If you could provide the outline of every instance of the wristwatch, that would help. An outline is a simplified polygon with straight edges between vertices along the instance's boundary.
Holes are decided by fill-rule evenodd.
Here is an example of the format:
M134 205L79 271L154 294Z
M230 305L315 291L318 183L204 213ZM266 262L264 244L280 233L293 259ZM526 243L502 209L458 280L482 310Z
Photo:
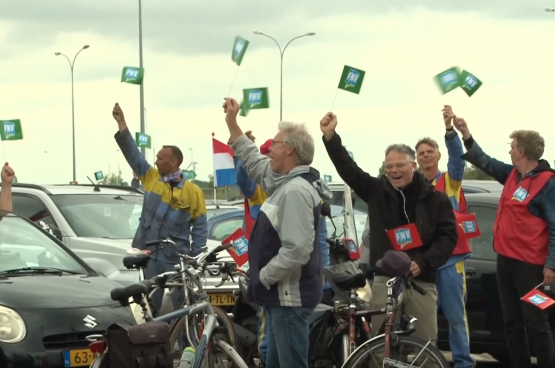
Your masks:
M455 128L451 125L450 127L446 128L446 131L453 131L454 129Z

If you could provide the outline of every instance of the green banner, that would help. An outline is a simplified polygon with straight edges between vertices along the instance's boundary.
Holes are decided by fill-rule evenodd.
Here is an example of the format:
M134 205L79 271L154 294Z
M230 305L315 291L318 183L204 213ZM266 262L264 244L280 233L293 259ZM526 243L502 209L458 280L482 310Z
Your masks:
M242 101L241 100L240 107L240 116L246 117L248 114L249 109L247 108L246 104Z
M342 72L338 87L340 89L357 94L361 93L360 92L365 74L365 71L358 69L345 65Z
M268 88L259 88L243 89L243 101L247 101L246 108L248 110L269 108L269 101Z
M465 93L470 97L479 89L482 84L482 82L474 75L463 69L459 77L459 84Z
M192 180L196 178L196 173L192 170L182 170L182 172L184 179L188 180Z
M327 183L331 183L332 181L332 176L330 175L324 175L324 181Z
M231 59L239 66L240 66L247 49L249 44L249 41L239 36L237 36L234 41Z
M2 127L0 131L0 137L2 141L11 140L22 140L23 136L22 127L20 119L15 119L11 120L0 120L0 124Z
M94 175L96 180L99 181L104 179L104 176L102 171L97 171L99 172L95 172Z
M121 82L125 82L126 83L139 85L142 83L144 76L144 68L126 66L126 67L123 68L121 78Z
M452 67L436 75L434 78L440 89L443 95L455 89L460 86L459 82L460 78L460 71L458 67Z
M151 148L151 138L149 135L138 132L137 132L135 136L135 139L138 146L139 147Z

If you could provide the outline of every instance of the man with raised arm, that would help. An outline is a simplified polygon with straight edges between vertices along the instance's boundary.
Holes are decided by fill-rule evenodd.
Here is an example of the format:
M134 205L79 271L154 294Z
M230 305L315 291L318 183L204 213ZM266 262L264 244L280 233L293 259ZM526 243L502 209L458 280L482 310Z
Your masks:
M185 254L197 254L207 243L207 224L205 200L201 189L195 184L184 179L179 167L183 161L183 155L179 147L166 145L158 152L155 164L156 168L152 167L141 154L136 143L127 126L122 109L116 102L113 111L113 116L118 124L119 129L115 136L116 141L129 165L144 187L144 201L139 226L132 243L133 248L144 249L147 241L169 238L176 243L177 249L169 245L153 253L152 258L147 267L145 277L150 278L161 273L174 270L174 265L179 262L176 251ZM154 294L152 300L156 309L160 311L163 294L163 290L157 290ZM182 292L172 293L173 304L175 309L180 308L184 297Z
M531 368L531 359L529 344L535 347L538 368L555 368L555 351L553 338L547 313L536 306L520 299L539 286L553 287L555 276L555 171L551 169L548 162L542 159L545 147L545 142L538 132L529 130L518 130L510 134L511 143L509 152L512 164L506 164L487 155L473 138L464 119L459 117L454 117L455 128L460 131L467 151L462 157L477 168L492 177L504 186L499 203L493 230L493 246L497 255L497 280L504 321L511 368ZM533 300L539 304L546 303L541 297Z
M465 305L467 296L466 291L465 261L472 253L467 239L459 237L456 247L446 264L438 268L436 284L438 293L439 304L449 324L449 341L452 354L455 364L454 368L474 368L475 362L470 354L469 335ZM464 153L461 140L454 130L452 123L454 115L450 106L446 105L443 110L443 115L446 132L444 139L448 154L447 172L439 171L439 163L441 156L438 143L430 138L423 138L418 141L415 147L418 165L422 168L422 172L427 182L434 186L436 190L446 193L450 200L456 217L467 213L466 202L462 189L462 183L466 161L461 157Z
M329 156L341 178L368 206L369 219L370 269L374 274L372 303L374 309L385 308L388 276L376 264L388 250L404 251L412 260L411 273L416 283L427 292L425 296L413 291L405 309L406 313L418 319L418 327L413 335L426 341L437 341L437 291L435 283L437 270L448 261L456 245L458 238L455 217L451 204L446 194L435 190L416 169L415 153L409 146L402 144L392 144L385 151L385 177L373 177L359 168L342 144L341 139L335 130L338 122L336 116L330 112L323 117L320 123L324 143ZM372 316L372 322L374 335L379 329L386 316Z
M12 184L15 178L15 172L6 161L2 168L1 175L1 180L2 184L0 194L0 211L13 212L12 195Z
M314 158L314 141L303 124L280 122L278 127L279 131L272 141L270 157L260 154L258 148L243 133L236 120L240 107L234 99L226 97L223 107L234 154L238 156L249 177L262 186L267 198L260 210L249 241L249 270L251 278L249 286L249 300L264 306L267 321L271 326L271 332L268 336L268 346L266 364L268 368L292 367L299 368L308 368L309 342L309 317L322 298L323 273L318 234L319 235L321 198L330 199L333 195L316 170L309 166Z

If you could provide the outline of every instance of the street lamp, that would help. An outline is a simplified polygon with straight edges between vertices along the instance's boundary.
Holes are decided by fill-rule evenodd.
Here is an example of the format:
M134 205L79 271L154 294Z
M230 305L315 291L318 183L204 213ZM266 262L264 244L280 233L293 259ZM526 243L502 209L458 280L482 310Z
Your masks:
M55 52L55 56L64 56L67 60L69 64L71 72L71 83L72 105L72 138L73 142L72 146L73 154L73 182L76 182L76 155L75 134L75 130L74 107L74 67L76 59L80 52L84 50L89 48L89 45L84 45L81 50L78 51L75 55L72 63L70 60L65 54L59 52Z
M555 8L547 7L543 9L547 12L555 12Z
M269 38L275 42L279 49L281 58L280 82L280 121L282 121L283 101L283 60L284 54L289 44L295 40L304 37L313 36L317 33L313 32L310 32L293 38L287 43L283 49L282 49L280 45L276 39L260 31L254 31L254 34L262 36Z

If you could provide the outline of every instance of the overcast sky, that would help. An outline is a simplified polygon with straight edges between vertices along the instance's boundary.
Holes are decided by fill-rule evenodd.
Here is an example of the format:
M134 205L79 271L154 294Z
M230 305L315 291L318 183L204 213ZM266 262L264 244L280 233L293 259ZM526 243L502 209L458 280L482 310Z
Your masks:
M224 143L229 138L221 106L237 68L230 58L233 40L238 34L251 41L230 95L240 100L243 88L269 87L270 109L253 111L239 122L244 130L253 130L259 144L275 135L279 118L280 55L272 40L252 33L258 29L276 38L283 47L292 37L314 31L316 36L298 39L289 45L284 57L283 120L307 123L317 144L314 168L339 179L322 145L319 119L330 110L344 64L367 71L360 95L339 91L332 111L339 117L338 132L360 166L376 175L388 143L413 144L425 135L442 141L444 130L441 112L443 104L451 104L456 114L465 117L475 138L490 155L509 162L509 134L516 129L536 129L547 139L545 156L552 164L555 157L553 118L555 45L555 13L545 13L546 0L430 1L421 0L401 1L355 0L343 2L320 0L266 2L249 0L222 2L166 0L143 0L143 30L147 134L151 134L156 151L162 144L177 144L185 153L184 169L189 163L193 152L199 178L205 180L212 171L211 132ZM71 58L85 44L91 45L78 56L75 66L75 113L78 181L82 183L96 171L115 172L119 166L128 180L132 174L112 138L118 127L110 114L115 101L121 104L133 133L140 128L139 86L120 83L122 66L139 66L138 1L56 0L0 0L0 119L21 119L25 140L2 143L4 158L12 164L21 182L44 183L68 183L72 177L71 108L71 72L66 59L53 53L59 51ZM431 77L454 65L466 69L484 81L480 90L470 98L459 89L442 96ZM441 165L447 165L446 149ZM147 150L151 162L155 151Z

